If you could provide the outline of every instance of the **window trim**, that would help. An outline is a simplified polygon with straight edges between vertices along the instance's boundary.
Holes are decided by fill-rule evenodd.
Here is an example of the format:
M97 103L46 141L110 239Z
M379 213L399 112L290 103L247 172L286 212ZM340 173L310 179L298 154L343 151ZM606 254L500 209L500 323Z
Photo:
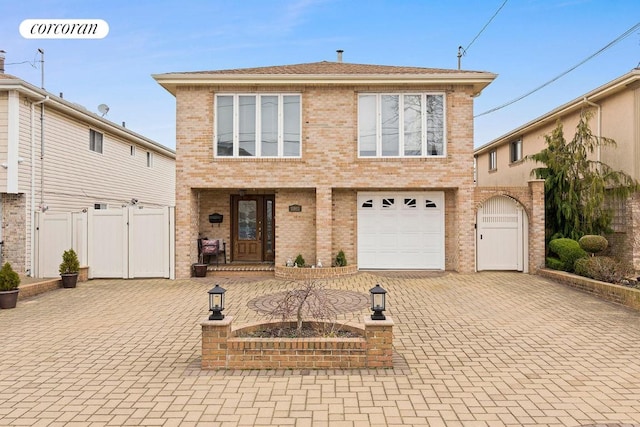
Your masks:
M490 150L488 153L488 170L491 171L496 171L497 169L497 151L495 148L494 150Z
M446 92L435 91L431 92L358 92L356 101L357 105L356 123L357 141L357 155L358 159L373 159L390 158L413 159L436 158L446 158L447 154L447 99ZM382 155L382 140L381 117L382 113L381 105L383 96L399 96L401 106L404 102L404 96L416 95L421 96L421 103L422 107L421 116L421 155L409 155L405 154L405 147L404 140L405 136L404 121L404 108L399 108L398 123L403 127L399 130L398 149L398 155ZM376 96L376 155L372 156L365 156L361 155L360 126L359 120L360 110L360 96ZM442 111L443 115L442 132L442 154L429 154L427 137L428 133L427 96L434 96L432 95L442 96Z
M214 101L214 121L213 150L215 159L241 159L245 160L266 159L298 159L302 158L303 145L302 124L302 116L303 106L302 93L298 92L270 92L248 93L235 92L231 93L220 92L215 94ZM255 98L256 119L255 122L255 150L256 154L252 156L241 156L239 153L240 146L239 135L239 99L244 96L251 96ZM273 156L263 156L261 140L262 132L262 105L261 98L264 96L274 96L278 98L277 123L277 155ZM299 100L299 115L298 119L299 125L299 153L295 156L284 156L285 145L284 136L285 129L284 114L284 96L297 96ZM233 135L232 139L233 155L218 155L218 121L217 117L218 101L219 97L229 97L233 97L232 129Z
M521 137L520 139L514 140L509 143L510 157L510 163L517 163L523 160L523 142ZM518 158L515 158L516 154L520 154ZM517 146L519 146L519 153L516 149Z
M89 137L89 150L94 153L103 154L104 150L104 134L94 129L89 128L89 132L90 130ZM99 150L96 149L96 137L98 135L100 135L99 147L101 149Z

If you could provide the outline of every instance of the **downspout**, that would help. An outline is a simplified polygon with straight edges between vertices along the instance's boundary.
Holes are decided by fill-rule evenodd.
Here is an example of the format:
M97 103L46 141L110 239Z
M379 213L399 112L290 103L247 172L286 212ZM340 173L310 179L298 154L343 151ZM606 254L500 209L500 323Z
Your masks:
M40 101L31 103L31 161L30 184L31 188L30 195L30 209L31 231L31 246L29 272L31 277L35 277L35 268L34 270L35 262L35 173L36 169L35 164L35 128L34 124L35 116L35 105L41 104L41 116L43 121L44 103L50 99L48 95ZM44 133L44 128L42 128L41 135Z
M585 103L593 107L597 108L597 130L596 132L598 140L597 151L596 150L597 161L600 162L601 160L601 143L600 145L601 137L601 107L600 105L590 101L585 97L582 99Z

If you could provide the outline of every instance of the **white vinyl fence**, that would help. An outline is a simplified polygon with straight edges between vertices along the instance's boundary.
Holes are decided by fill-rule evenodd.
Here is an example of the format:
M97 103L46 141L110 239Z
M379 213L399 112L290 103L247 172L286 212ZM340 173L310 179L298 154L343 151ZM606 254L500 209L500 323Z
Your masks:
M77 251L81 266L89 266L89 278L175 278L174 265L174 228L175 220L173 207L153 208L144 208L136 206L131 206L120 209L96 210L91 208L87 212L71 213L45 213L36 215L36 277L55 277L59 275L58 269L63 251L72 248Z

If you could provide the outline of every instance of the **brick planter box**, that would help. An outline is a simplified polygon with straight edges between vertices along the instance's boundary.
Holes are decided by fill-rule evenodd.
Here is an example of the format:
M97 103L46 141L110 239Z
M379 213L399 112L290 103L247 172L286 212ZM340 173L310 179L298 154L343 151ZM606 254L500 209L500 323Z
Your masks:
M298 268L282 266L275 266L275 270L274 274L276 278L288 280L299 280L322 279L331 278L354 274L358 271L357 264L340 267L305 268Z
M207 320L202 323L202 369L343 369L366 368L393 368L392 359L392 320L374 321L366 317L364 329L346 325L340 325L341 330L347 330L362 335L354 338L322 337L298 338L260 338L240 337L236 334L262 329L265 325L276 326L284 323L274 322L249 325L235 331L231 330L232 318L227 317L221 321L211 321ZM295 326L295 322L284 322L286 326L291 325Z

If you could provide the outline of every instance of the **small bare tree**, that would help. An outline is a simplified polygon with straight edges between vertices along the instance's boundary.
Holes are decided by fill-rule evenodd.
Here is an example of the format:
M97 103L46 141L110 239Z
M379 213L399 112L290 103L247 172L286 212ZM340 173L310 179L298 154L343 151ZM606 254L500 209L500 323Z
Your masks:
M285 292L281 300L277 303L276 307L267 313L267 316L271 318L280 318L283 322L289 319L295 318L297 322L296 332L299 334L302 330L304 317L322 321L329 320L335 315L323 286L320 282L309 280L302 282L298 288Z

